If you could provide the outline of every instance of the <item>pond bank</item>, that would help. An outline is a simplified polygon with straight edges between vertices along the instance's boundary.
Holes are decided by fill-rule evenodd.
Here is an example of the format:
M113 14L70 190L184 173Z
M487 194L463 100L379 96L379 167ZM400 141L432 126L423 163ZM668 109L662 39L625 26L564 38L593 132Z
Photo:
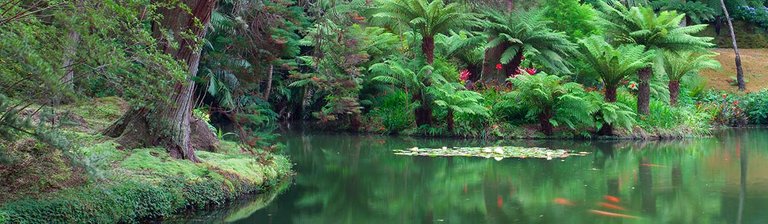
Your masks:
M58 149L32 138L23 139L1 146L7 158L0 165L0 223L129 223L154 220L162 220L180 212L214 207L250 194L260 194L272 188L283 179L292 175L291 164L287 157L267 152L257 152L241 148L236 142L222 141L216 152L196 151L200 162L196 163L190 161L171 158L168 152L162 148L125 149L112 139L102 135L98 132L126 110L120 98L102 98L90 104L69 105L64 108L55 108L54 115L67 110L68 120L76 121L73 125L62 127L55 137L69 142L67 149Z
M128 152L116 149L113 142L103 142L92 147L82 148L83 158L80 162L90 164L93 170L88 171L95 178L84 185L59 190L53 193L30 197L6 203L0 207L0 223L78 223L91 222L102 223L133 222L139 220L160 219L185 210L198 209L219 205L247 194L258 193L273 186L282 178L290 175L290 162L283 156L270 156L265 163L258 162L254 156L243 153L229 152L216 153L208 152L197 152L202 162L194 163L184 160L171 159L164 150L159 148L139 149Z

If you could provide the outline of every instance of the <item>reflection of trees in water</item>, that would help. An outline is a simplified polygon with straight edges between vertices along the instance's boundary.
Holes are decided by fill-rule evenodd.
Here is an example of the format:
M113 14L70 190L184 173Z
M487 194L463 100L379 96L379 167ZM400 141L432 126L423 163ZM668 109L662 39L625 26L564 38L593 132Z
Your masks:
M557 223L563 220L575 223L612 223L618 220L587 213L591 209L604 209L595 204L604 201L603 195L612 195L621 198L620 204L629 211L611 211L643 217L639 222L650 223L698 223L711 220L722 220L722 198L715 195L724 183L715 181L724 177L701 172L705 158L714 151L723 150L716 140L689 140L669 142L629 142L623 141L594 143L572 142L556 142L545 146L553 148L564 148L593 152L590 156L568 158L565 162L538 160L507 160L497 161L474 158L438 158L404 157L392 155L391 149L401 149L415 146L428 147L478 145L487 145L493 143L470 141L423 140L375 136L361 136L334 137L318 135L288 142L290 150L301 149L300 153L294 152L292 158L298 165L297 185L303 190L297 204L300 210L293 220L297 223L356 223L429 222L440 220L457 223L489 222L494 223ZM564 206L553 203L554 198L564 198L573 202L576 206ZM541 142L526 141L514 145L535 145Z

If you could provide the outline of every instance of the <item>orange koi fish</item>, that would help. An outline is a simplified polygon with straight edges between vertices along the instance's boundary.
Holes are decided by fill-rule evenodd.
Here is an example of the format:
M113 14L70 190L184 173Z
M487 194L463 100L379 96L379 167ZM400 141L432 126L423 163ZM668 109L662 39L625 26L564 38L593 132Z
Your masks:
M604 198L605 199L610 202L617 203L621 202L619 201L621 200L617 197L609 195L605 195Z
M628 215L616 213L609 212L597 210L590 210L591 213L603 216L611 217L624 218L634 219L638 219L640 217Z
M563 198L556 198L552 201L555 203L561 205L567 206L571 206L575 205L574 203L567 199Z
M597 204L599 205L599 206L610 209L619 210L626 210L626 209L620 206L608 203L602 202Z

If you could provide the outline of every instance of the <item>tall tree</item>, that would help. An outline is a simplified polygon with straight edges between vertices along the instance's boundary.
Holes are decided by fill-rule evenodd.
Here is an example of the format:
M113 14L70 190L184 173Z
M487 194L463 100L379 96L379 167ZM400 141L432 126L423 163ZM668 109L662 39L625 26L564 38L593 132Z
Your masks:
M207 128L201 128L191 125L192 115L194 83L193 79L197 73L201 50L198 40L204 37L213 10L216 5L216 0L198 0L162 1L157 2L164 6L157 10L163 17L152 25L153 35L157 38L160 49L186 65L188 72L187 78L173 83L173 89L167 99L154 103L152 108L144 107L135 109L128 112L120 119L105 130L105 135L119 137L118 141L126 147L159 146L165 147L174 158L181 158L198 162L191 140L193 134L212 136L211 131ZM217 138L207 138L215 141Z
M723 0L720 0L721 6L729 27L730 34L735 55L735 61L737 72L737 79L738 87L740 91L745 91L746 88L743 76L743 72L740 54L737 44L736 38L733 26L729 13L725 4Z
M383 0L381 10L374 14L374 17L379 19L384 23L395 26L408 27L422 36L422 42L421 47L428 64L432 64L434 60L434 37L438 34L446 34L451 30L466 27L472 24L474 19L474 15L465 10L462 5L455 3L446 4L441 0Z
M685 15L672 11L662 11L657 14L651 7L634 7L628 8L616 2L610 4L600 1L598 5L600 16L600 23L614 42L621 44L626 43L644 45L647 51L654 51L657 57L661 57L663 50L675 52L684 51L701 51L713 46L711 37L692 36L706 28L705 24L680 27L679 25ZM639 83L637 101L637 109L639 114L646 115L650 113L649 107L650 103L650 81L653 76L653 68L649 66L638 71ZM655 67L659 68L660 64L654 63ZM657 58L656 62L662 61Z

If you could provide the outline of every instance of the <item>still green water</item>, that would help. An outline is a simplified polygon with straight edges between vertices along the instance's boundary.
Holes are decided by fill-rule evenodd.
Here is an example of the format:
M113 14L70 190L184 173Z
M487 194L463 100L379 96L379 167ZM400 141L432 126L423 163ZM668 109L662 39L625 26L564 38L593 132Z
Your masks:
M274 191L237 202L230 206L196 216L186 221L196 222L273 223L568 223L768 223L768 129L748 129L722 133L711 139L693 139L673 141L523 141L493 142L376 136L310 134L284 134L283 138L297 174L292 181L287 182L281 191ZM553 160L535 159L506 159L499 161L481 158L437 158L396 156L391 150L415 147L488 146L495 145L533 146L568 149L590 152L587 156Z

